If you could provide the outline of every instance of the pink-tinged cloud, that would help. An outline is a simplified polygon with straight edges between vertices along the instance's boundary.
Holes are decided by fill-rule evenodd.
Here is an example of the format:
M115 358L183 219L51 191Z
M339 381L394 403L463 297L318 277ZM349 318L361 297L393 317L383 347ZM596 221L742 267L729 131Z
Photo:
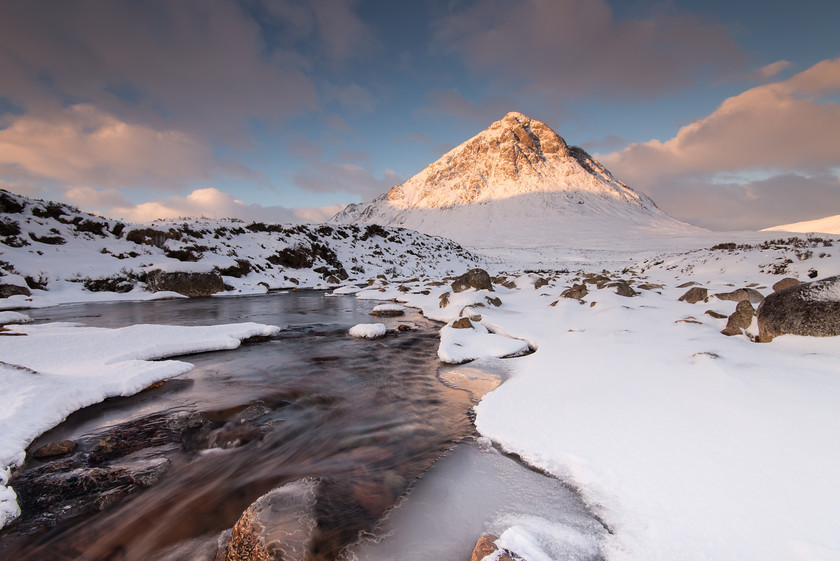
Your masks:
M840 58L821 62L783 81L755 87L726 100L710 115L681 128L675 137L664 142L657 140L632 144L618 152L598 157L601 161L626 182L642 188L667 175L689 173L739 172L753 170L771 170L818 169L840 165L840 106L829 97L840 93Z
M386 192L392 187L402 182L401 177L392 170L385 170L379 178L368 168L351 163L312 162L293 176L292 180L294 184L301 188L314 193L349 193L357 195L366 201Z
M256 204L248 204L236 199L231 195L214 188L195 189L185 197L170 196L160 201L153 201L135 205L117 206L104 211L107 216L120 218L133 222L150 222L157 219L198 218L236 218L248 221L258 221L279 223L323 222L342 209L342 205L319 207L288 208L279 206L268 207ZM102 198L93 192L88 192L89 203L79 196L73 200L81 208L100 203Z
M840 62L839 58L821 62L785 80L755 87L726 100L711 114L681 128L673 138L631 144L622 150L605 155L596 155L617 177L650 195L665 210L677 217L698 225L715 229L753 229L817 218L840 212L840 181L836 171L840 166L840 105L834 100L840 91Z
M489 0L475 3L439 21L435 41L442 52L455 52L461 56L469 69L505 86L520 84L519 90L536 89L556 99L594 95L605 97L650 96L697 82L710 75L726 74L744 67L744 54L727 34L723 24L707 18L658 9L645 17L617 19L605 0L527 0L512 2L505 0Z
M757 76L761 79L766 80L778 75L792 66L792 63L786 60L780 60L773 63L768 64L760 68L757 72Z
M48 3L18 2L4 5L0 25L3 47L0 51L0 93L39 118L70 101L82 100L129 123L145 123L159 130L174 128L221 139L236 147L247 147L249 118L278 125L284 118L317 108L317 90L304 72L308 63L291 49L267 51L258 24L235 2L207 2L200 0L180 0L176 2L102 2L82 0Z
M237 164L229 164L219 161L209 147L194 136L177 130L157 130L145 125L128 123L89 104L79 104L51 112L49 119L27 114L14 117L0 133L0 176L36 181L49 181L71 186L94 186L144 187L176 190L193 180L209 179L212 175L220 173L237 176L248 175L248 170Z

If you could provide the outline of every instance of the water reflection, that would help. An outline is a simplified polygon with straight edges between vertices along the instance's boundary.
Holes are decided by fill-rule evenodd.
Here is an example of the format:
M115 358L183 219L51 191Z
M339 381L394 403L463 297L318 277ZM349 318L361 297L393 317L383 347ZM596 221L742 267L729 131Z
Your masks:
M345 331L356 323L372 321L368 313L375 303L349 297L325 298L320 293L302 292L291 294L151 302L63 306L33 312L33 320L78 321L92 326L115 327L135 323L198 325L244 321L271 323L288 329L279 338L234 350L185 357L197 367L180 379L134 397L111 401L74 414L68 421L34 444L68 437L80 443L75 456L64 463L65 473L97 473L98 482L127 465L163 458L168 462L156 483L145 489L106 488L116 499L101 512L58 497L54 508L80 514L70 519L39 518L29 511L0 537L0 557L11 559L214 559L219 534L234 525L249 505L272 489L300 480L316 481L310 516L313 522L307 559L333 559L364 530L369 530L415 478L454 443L474 432L467 416L471 403L469 393L447 387L437 381L436 328L417 314L383 320L391 328L408 322L420 328L375 341L349 339ZM30 462L21 473L47 469L43 463ZM133 438L147 442L141 449L127 445Z

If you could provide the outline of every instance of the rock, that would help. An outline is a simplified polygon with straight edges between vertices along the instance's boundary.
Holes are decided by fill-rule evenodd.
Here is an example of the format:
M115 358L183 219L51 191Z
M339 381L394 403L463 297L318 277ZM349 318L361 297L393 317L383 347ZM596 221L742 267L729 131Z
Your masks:
M546 279L542 277L538 277L535 281L534 286L535 289L538 289L549 284L547 280Z
M502 303L501 299L497 297L490 297L489 296L485 297L485 299L488 303L496 307L501 307Z
M16 295L30 296L31 294L30 290L26 287L13 284L0 284L0 298L7 298Z
M721 314L712 310L708 310L704 313L716 319L724 319L728 317L724 314Z
M478 268L471 270L455 279L451 284L453 292L458 293L471 288L478 290L493 290L491 278L485 270Z
M697 285L698 283L694 281L689 281L676 286L676 288L686 288Z
M771 294L762 302L757 311L759 331L759 341L768 342L778 335L789 334L808 336L840 336L840 276L834 276L816 281L799 284Z
M334 275L330 275L327 279L326 282L329 284L340 284L341 281Z
M296 482L286 484L265 494L248 507L234 526L227 541L221 547L223 554L216 557L225 561L269 561L277 559L294 560L307 558L307 547L316 529L315 509L317 481L309 479L304 479Z
M381 317L395 317L405 315L405 308L399 305L389 304L379 304L371 310L370 315Z
M77 442L70 440L63 440L49 443L37 449L32 455L35 458L41 459L65 455L71 453L76 450Z
M786 277L777 282L773 284L772 288L774 292L778 292L787 288L800 284L800 281L794 278Z
M571 298L580 300L588 294L588 290L584 284L579 284L563 291L560 296L566 298Z
M440 308L445 308L449 303L449 297L451 293L450 292L446 292L440 295Z
M756 290L751 288L740 288L728 293L719 293L714 295L721 300L739 302L743 300L747 300L754 304L760 303L765 298L762 294Z
M499 539L499 537L491 534L484 534L478 539L470 557L470 561L481 561L482 559L498 550L498 548L494 542Z
M656 290L664 288L664 285L660 284L652 283L644 283L639 285L638 284L638 288L642 290Z
M683 301L692 304L694 304L700 301L708 301L708 289L696 286L691 288L684 294L679 298L679 301Z
M614 283L609 284L608 286L616 288L616 294L625 297L631 297L639 295L627 282L623 281L619 281Z
M469 329L473 328L473 326L470 319L466 317L463 317L453 322L451 327L457 329Z
M749 327L756 312L748 300L741 300L737 305L735 312L729 316L726 328L720 332L728 336L738 335L742 333L744 329Z
M149 288L152 292L167 291L173 291L189 297L205 297L224 290L224 283L218 271L204 272L165 272L157 269L148 273L147 282Z

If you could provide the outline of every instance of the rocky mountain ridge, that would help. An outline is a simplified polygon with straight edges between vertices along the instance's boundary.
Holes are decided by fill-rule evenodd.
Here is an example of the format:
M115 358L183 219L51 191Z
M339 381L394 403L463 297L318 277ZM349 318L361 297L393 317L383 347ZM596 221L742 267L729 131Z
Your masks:
M586 222L599 223L605 218L639 226L665 226L679 230L694 229L662 212L651 199L621 182L582 148L570 145L546 124L513 111L483 131L445 154L418 174L367 204L350 205L331 220L336 224L377 224L400 226L428 233L434 232L470 246L486 238L485 226L492 225L497 229L510 230L505 234L510 238L516 225L525 222L531 235L535 229L553 239L571 229L586 228ZM532 236L516 240L521 245L540 244L544 239Z

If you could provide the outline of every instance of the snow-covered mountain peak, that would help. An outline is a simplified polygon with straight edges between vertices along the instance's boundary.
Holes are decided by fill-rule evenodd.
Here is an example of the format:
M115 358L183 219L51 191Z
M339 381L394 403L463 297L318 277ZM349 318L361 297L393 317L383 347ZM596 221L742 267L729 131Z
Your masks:
M651 207L656 206L613 178L609 172L581 148L567 145L564 139L544 123L517 112L510 112L502 119L493 123L485 130L453 149L406 182L391 189L385 199L396 209L425 208L438 208L501 199L534 192L582 192L623 199Z

